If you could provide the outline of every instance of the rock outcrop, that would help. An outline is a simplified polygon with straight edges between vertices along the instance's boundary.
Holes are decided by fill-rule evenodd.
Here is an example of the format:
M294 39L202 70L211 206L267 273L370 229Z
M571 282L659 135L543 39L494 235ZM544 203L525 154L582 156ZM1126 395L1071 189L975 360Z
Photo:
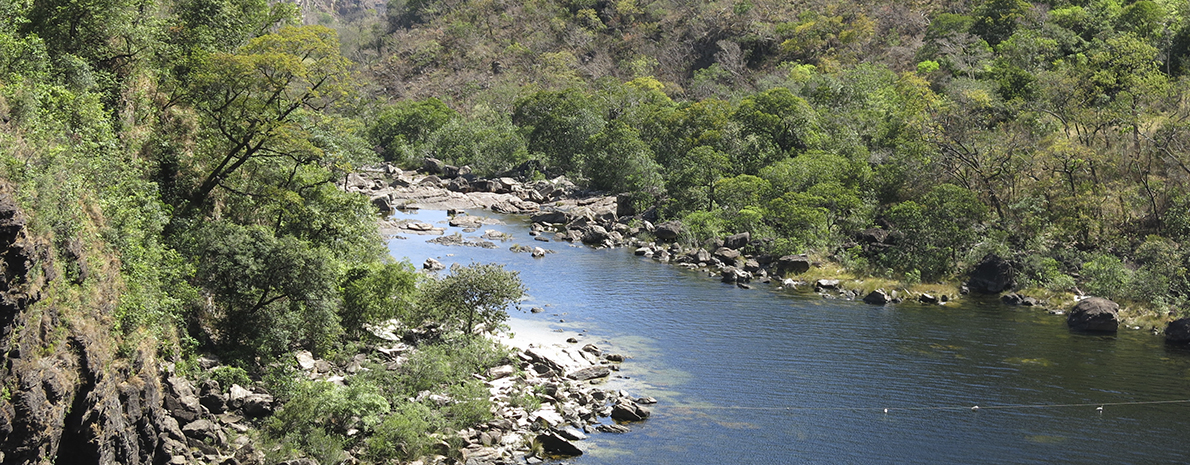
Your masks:
M1015 284L1015 270L1007 261L994 254L987 254L971 271L967 285L970 291L983 294L998 294L1012 288Z
M1073 307L1068 316L1067 323L1072 330L1090 332L1116 332L1119 325L1119 305L1111 300L1097 297L1090 297L1080 301Z

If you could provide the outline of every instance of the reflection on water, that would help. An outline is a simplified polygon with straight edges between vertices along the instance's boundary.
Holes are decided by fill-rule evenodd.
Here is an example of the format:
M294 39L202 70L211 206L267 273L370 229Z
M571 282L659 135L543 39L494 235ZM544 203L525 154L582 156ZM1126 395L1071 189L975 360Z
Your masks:
M740 463L1178 463L1190 454L1185 438L1190 432L1190 404L1118 405L1099 411L1092 407L1032 408L970 410L970 406L1085 404L1190 399L1190 354L1166 348L1160 339L1137 331L1106 337L1071 334L1060 316L971 299L943 307L911 304L877 307L778 290L761 284L751 291L721 284L708 276L634 256L626 250L593 250L571 244L533 241L523 220L505 216L507 224L487 227L513 235L495 249L452 247L424 243L433 236L412 236L388 243L395 257L408 257L416 266L430 256L445 263L498 262L520 273L531 294L509 325L527 339L545 334L570 337L631 357L608 386L659 399L652 418L623 435L595 434L582 445L589 453L566 462L580 464L658 463L663 464ZM514 243L537 245L558 252L539 259L508 250ZM412 217L447 228L444 213L425 210ZM530 307L544 307L543 313L528 313Z

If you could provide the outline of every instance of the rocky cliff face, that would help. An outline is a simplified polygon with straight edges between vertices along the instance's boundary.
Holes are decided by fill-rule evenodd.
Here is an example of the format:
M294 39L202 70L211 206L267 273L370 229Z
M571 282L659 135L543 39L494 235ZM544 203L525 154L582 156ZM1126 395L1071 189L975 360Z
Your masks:
M47 239L34 236L27 228L27 217L14 200L11 186L0 187L0 358L0 464L46 463L162 463L170 458L159 449L166 419L159 376L151 351L132 350L130 354L117 358L108 318L115 305L117 293L116 278L102 273L77 273L86 257L82 247L69 247L75 252L59 258ZM73 280L64 278L58 269L75 269Z

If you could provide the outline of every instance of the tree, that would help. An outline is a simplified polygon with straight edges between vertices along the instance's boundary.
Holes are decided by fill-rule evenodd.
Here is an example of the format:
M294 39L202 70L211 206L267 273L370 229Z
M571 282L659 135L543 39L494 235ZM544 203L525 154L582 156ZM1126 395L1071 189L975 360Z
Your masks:
M381 150L381 155L385 160L405 162L415 161L403 155L428 142L432 134L448 124L461 118L459 114L437 98L430 98L422 101L400 102L382 111L368 130L369 140Z
M914 270L919 271L923 279L932 280L947 276L954 270L960 251L964 251L974 243L978 237L977 227L981 225L986 216L986 208L972 192L951 184L943 184L936 187L918 202L910 200L890 207L885 215L902 235L897 247L889 250L884 259L889 267L907 272Z
M531 153L542 154L549 165L570 172L577 172L582 166L582 155L586 152L588 140L603 129L605 122L598 109L586 95L574 88L561 91L542 91L518 100L515 104L512 120L521 130Z
M251 162L284 161L292 168L320 162L323 151L315 148L309 137L324 115L322 111L352 91L348 61L341 56L334 30L319 26L285 27L278 32L253 39L235 54L213 53L195 76L190 95L196 109L200 113L207 143L193 162L201 177L177 211L183 218L207 207L213 191L221 186L226 187L229 179Z
M971 27L971 32L981 37L991 45L994 46L1010 37L1026 14L1032 6L1024 0L987 0L976 9L973 15L974 21Z
M187 240L182 241L184 251L194 262L196 283L212 296L218 311L213 317L219 331L218 344L230 350L272 354L282 353L295 345L317 350L326 349L341 331L336 313L338 306L337 277L332 256L327 250L291 236L277 237L269 228L261 226L242 226L226 221L210 221L188 232Z
M731 117L743 126L745 133L758 135L768 139L778 146L782 151L787 153L792 150L804 150L816 142L817 134L817 115L805 100L793 94L787 88L775 88L755 95L745 99Z
M346 272L340 285L343 301L343 307L340 313L343 328L350 335L360 335L367 324L375 324L396 318L407 317L412 307L412 299L416 289L417 278L412 266L408 262L394 263L384 263L374 262L354 266Z
M467 335L471 335L478 324L484 332L494 332L508 317L506 308L522 298L526 291L516 272L504 270L499 264L473 264L466 266L454 265L451 274L441 279L428 282L422 294L421 303L431 314L431 319L435 318L447 327L458 330Z

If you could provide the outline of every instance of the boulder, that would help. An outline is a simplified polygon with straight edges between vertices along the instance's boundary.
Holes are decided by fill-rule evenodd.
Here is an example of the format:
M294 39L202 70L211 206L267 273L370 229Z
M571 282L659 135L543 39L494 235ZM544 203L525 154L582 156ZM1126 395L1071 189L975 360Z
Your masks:
M976 265L969 275L969 279L966 285L970 291L985 294L998 294L1012 288L1014 284L1015 271L1009 262L994 254L988 254Z
M454 192L466 193L471 192L472 188L470 183L464 178L460 177L456 177L451 179L447 186L447 189Z
M776 267L779 272L786 273L800 274L809 270L811 266L809 258L803 255L787 255L779 258L776 263Z
M388 196L380 196L372 199L371 202L374 207L376 207L379 212L384 215L388 215L392 214L394 210L391 204L390 200Z
M831 279L820 279L815 282L814 287L816 292L820 292L826 290L838 290L840 285L840 281Z
M752 279L752 274L744 270L731 266L730 266L723 269L721 273L721 282L731 284L746 283Z
M427 157L424 161L423 166L423 170L428 174L435 175L443 173L446 165L443 161L431 157Z
M596 365L571 372L567 376L568 378L579 381L583 381L596 378L600 378L609 376L611 371L609 367L605 365Z
M935 304L939 303L939 298L927 293L923 293L918 298L919 302L929 304Z
M1111 300L1097 297L1090 297L1080 301L1073 307L1068 316L1067 323L1070 328L1077 331L1096 332L1116 332L1119 324L1119 305Z
M534 247L531 256L534 258L539 258L544 257L546 253L545 249L544 249L540 247Z
M226 435L220 427L210 420L201 419L189 423L182 427L183 434L187 437L217 445L222 445L226 444Z
M445 269L445 266L440 262L432 258L427 258L423 264L423 268L430 271L440 271Z
M200 400L200 404L208 409L211 413L216 414L223 413L226 409L226 399L222 394L221 390L217 381L208 379L203 384L201 388Z
M682 224L677 221L670 221L656 226L653 232L658 239L665 240L676 240L682 231Z
M609 234L605 228L596 225L591 227L585 231L582 237L582 242L586 244L592 244L597 245L602 243L609 238Z
M713 257L719 259L725 263L734 263L742 254L737 250L726 247L720 247L714 252Z
M530 217L530 220L534 223L542 223L561 224L568 223L570 220L565 212L557 211L548 211L535 214Z
M612 407L611 418L618 421L642 421L648 418L652 414L649 410L629 400L621 399Z
M563 438L556 433L550 432L537 435L535 441L541 445L543 451L548 454L560 456L579 456L583 454L582 450L568 440Z
M692 257L699 263L705 263L710 262L712 258L712 254L704 248L700 248L692 253Z
M243 398L241 407L245 416L250 417L259 417L268 416L273 413L273 396L266 394L253 394Z
M750 240L750 233L744 232L739 234L731 235L724 239L724 247L731 249L739 250L748 244Z
M863 298L863 302L874 305L884 305L890 302L893 299L882 289L878 289L873 291Z
M1164 333L1166 342L1173 344L1190 344L1190 318L1182 318L1168 323Z
M877 228L874 228L861 231L855 235L856 241L868 244L877 244L886 243L889 236L889 231Z
M629 432L630 430L627 426L616 424L601 424L596 427L596 430L606 433L615 433L620 434Z
M1039 304L1038 300L1032 297L1023 296L1016 293L1010 293L1001 297L1001 302L1007 305L1014 306L1035 306Z
M566 427L557 429L556 432L558 435L566 439L575 441L580 440L584 440L588 437L580 430L572 426L566 426Z

